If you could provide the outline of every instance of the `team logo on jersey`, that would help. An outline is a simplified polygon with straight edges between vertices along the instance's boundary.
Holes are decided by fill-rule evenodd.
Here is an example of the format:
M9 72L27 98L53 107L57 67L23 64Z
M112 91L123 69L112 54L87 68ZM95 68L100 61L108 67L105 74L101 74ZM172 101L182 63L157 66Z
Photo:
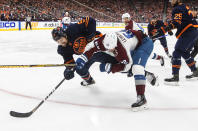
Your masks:
M73 47L74 51L78 54L82 54L84 51L87 44L86 38L84 37L78 37L74 42Z

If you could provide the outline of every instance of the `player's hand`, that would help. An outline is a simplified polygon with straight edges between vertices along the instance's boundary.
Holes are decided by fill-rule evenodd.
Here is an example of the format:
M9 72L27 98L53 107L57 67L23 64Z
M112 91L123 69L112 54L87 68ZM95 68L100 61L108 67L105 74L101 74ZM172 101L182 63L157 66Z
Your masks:
M101 72L105 72L110 73L111 72L112 64L110 63L103 63L101 64L100 65L100 70Z
M75 69L73 68L66 68L64 72L64 76L66 80L69 80L73 78L74 77L74 73Z

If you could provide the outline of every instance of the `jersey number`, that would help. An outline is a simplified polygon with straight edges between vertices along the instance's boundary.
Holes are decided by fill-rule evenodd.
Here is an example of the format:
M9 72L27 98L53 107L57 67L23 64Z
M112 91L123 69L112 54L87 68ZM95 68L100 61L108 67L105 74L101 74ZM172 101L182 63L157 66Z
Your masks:
M175 14L175 15L174 19L177 20L181 20L182 18L182 13L179 13Z

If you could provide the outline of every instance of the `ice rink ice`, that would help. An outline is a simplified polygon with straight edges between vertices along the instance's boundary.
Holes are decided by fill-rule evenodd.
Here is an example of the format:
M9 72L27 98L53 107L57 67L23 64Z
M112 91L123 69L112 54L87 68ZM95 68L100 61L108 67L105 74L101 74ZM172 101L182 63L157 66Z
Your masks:
M191 73L183 61L180 73L180 86L168 86L163 83L164 78L171 77L171 66L170 61L167 57L165 60L165 67L161 67L159 61L149 59L147 66L147 70L152 72L159 76L160 86L151 86L147 81L146 94L149 109L144 111L137 112L133 112L130 107L136 100L136 92L133 77L129 78L124 74L108 74L100 72L97 63L91 67L90 71L97 84L86 88L80 85L81 79L76 73L75 78L69 81L65 81L43 105L29 118L15 118L10 116L9 113L12 110L20 112L29 112L63 79L63 72L65 67L28 68L0 68L0 131L198 131L198 81L186 81L184 76ZM57 44L51 39L51 31L34 31L8 31L0 32L0 65L8 65L43 64L63 64L63 58L57 54ZM171 53L173 51L176 40L174 36L168 36L168 46ZM157 40L155 44L154 52L158 53L166 57L162 47ZM115 31L121 29L97 29L104 33L108 31Z

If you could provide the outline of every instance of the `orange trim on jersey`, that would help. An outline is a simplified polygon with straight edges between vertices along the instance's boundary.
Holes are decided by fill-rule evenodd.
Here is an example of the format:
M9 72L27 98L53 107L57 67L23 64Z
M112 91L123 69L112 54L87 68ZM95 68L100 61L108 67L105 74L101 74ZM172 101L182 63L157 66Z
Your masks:
M102 32L101 34L97 35L95 35L95 38L98 38L103 36Z
M64 63L67 64L74 62L74 59L70 60Z
M195 61L189 64L187 65L190 67L194 65L195 63Z
M172 65L173 68L180 68L182 66L180 65Z
M193 25L193 27L198 28L198 25Z
M190 24L186 26L176 38L178 39L189 27L190 27L194 25Z
M181 24L181 20L174 20L178 23Z
M87 29L88 26L89 20L89 17L86 17L85 25Z
M165 35L166 32L162 26L161 28Z

